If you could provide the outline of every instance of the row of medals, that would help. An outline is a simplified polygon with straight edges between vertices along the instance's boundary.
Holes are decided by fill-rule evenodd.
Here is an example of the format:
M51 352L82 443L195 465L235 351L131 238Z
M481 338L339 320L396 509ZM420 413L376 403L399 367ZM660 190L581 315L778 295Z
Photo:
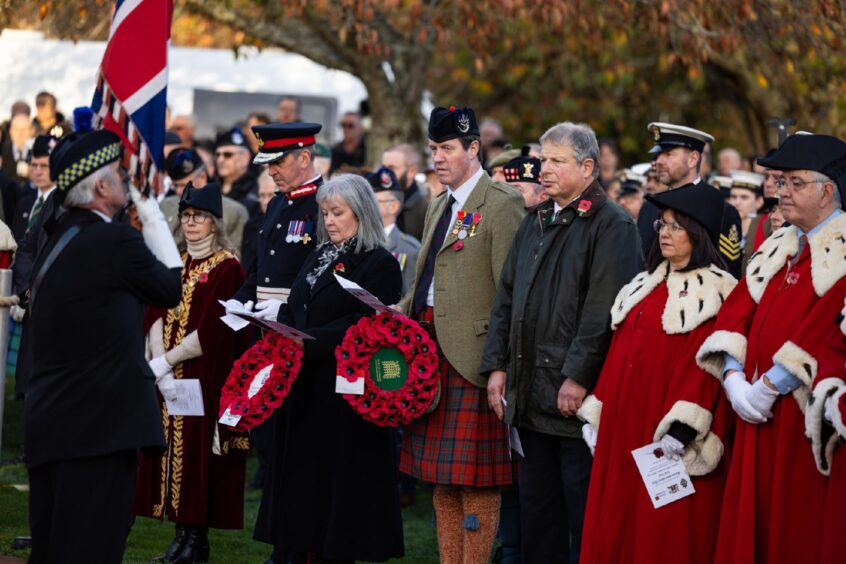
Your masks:
M476 234L477 225L481 218L481 214L475 213L469 213L462 211L458 211L457 218L452 233L455 236L460 240L463 240Z

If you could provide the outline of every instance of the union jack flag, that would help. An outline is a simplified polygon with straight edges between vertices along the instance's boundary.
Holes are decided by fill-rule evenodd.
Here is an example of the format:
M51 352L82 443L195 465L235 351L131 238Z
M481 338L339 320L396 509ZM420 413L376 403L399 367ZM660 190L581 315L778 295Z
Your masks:
M93 97L94 127L111 130L120 136L125 147L123 163L137 187L143 191L151 190L158 195L162 188L160 172L163 168L163 152L168 76L168 55L173 7L173 0L117 0L106 50L99 70L96 89Z

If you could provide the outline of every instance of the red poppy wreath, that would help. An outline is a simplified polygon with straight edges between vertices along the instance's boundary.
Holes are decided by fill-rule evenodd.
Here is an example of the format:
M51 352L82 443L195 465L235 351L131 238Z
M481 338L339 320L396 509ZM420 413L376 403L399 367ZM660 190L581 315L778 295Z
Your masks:
M222 422L231 426L240 431L249 430L266 420L276 408L282 404L299 372L302 365L302 347L293 340L276 333L268 333L240 357L235 363L222 389L219 416Z
M335 350L338 375L352 382L364 377L364 391L362 395L342 394L346 400L356 412L366 420L380 426L395 427L406 424L424 414L431 405L438 392L438 360L435 344L424 329L413 320L385 312L364 318L348 329L342 342Z

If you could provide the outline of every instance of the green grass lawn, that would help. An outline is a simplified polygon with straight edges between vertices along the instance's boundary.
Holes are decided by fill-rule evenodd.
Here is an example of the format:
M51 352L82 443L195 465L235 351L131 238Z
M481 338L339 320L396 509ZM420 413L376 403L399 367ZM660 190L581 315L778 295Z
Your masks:
M10 485L27 483L26 469L21 462L23 406L22 402L11 400L11 379L7 379L7 384L2 446L0 453L0 554L26 559L29 551L11 551L10 544L15 536L28 535L27 516L27 494L16 490ZM270 555L271 546L252 540L252 532L258 511L260 492L255 490L247 490L245 498L245 529L238 531L222 531L214 530L210 532L211 554L210 563L261 563ZM432 514L431 493L425 490L418 490L418 502L403 512L406 558L394 561L412 564L437 562L437 541L431 518ZM173 537L173 524L146 518L138 518L129 538L124 561L128 563L147 563L154 556L163 552ZM247 475L252 476L255 470L255 457L250 456L248 463Z

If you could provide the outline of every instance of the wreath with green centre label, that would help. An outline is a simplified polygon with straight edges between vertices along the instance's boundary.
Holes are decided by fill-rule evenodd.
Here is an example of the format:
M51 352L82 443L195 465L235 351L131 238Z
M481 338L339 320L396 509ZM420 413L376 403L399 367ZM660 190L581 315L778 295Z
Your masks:
M439 393L438 358L435 344L425 330L417 323L409 318L386 312L360 319L357 323L348 329L342 342L336 349L337 375L352 383L364 377L364 391L361 395L343 394L344 398L358 414L366 420L380 426L393 427L404 425L426 413Z

